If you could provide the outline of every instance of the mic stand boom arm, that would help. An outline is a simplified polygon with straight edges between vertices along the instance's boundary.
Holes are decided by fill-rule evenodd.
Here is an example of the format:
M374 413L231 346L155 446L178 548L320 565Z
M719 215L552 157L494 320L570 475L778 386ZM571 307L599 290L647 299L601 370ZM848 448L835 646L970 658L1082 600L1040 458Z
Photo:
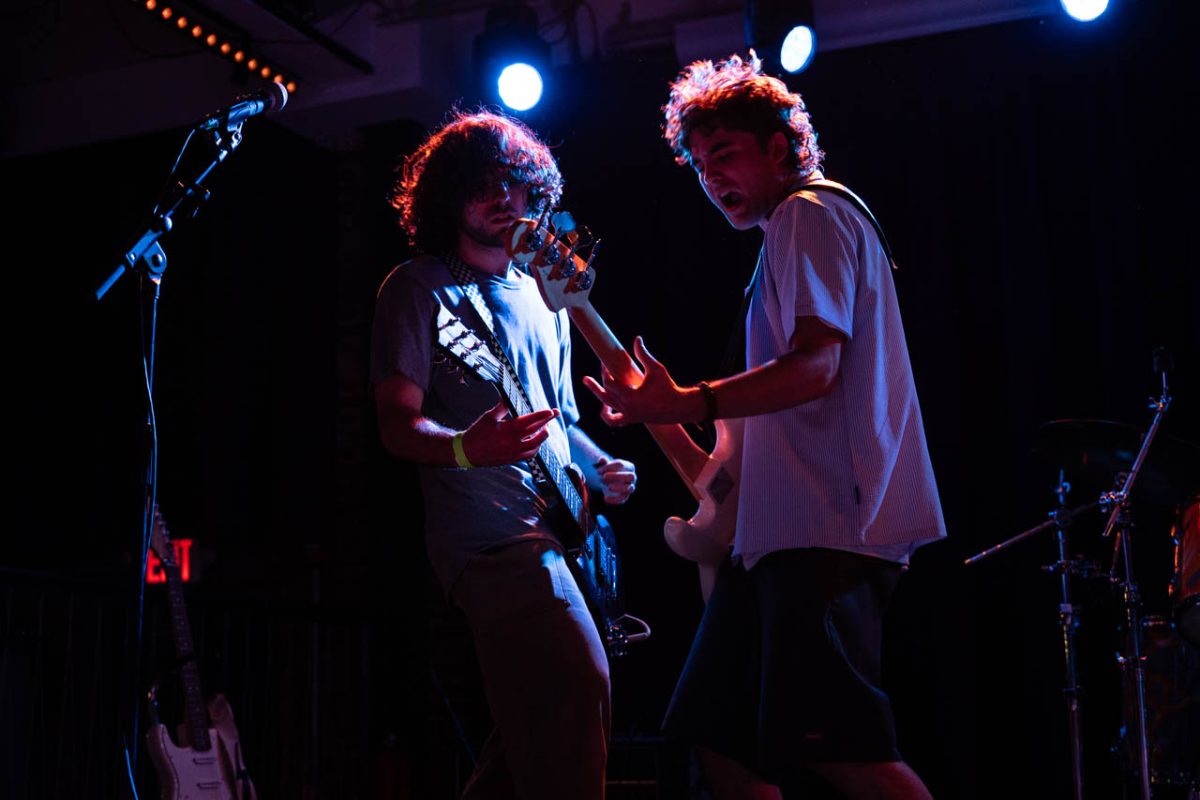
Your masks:
M210 193L201 184L241 142L241 121L224 129L218 128L212 131L215 154L207 163L203 163L196 178L182 181L173 170L162 197L152 213L150 221L123 257L122 261L94 293L95 301L100 301L112 286L128 271L143 274L155 281L160 279L167 266L166 254L158 240L173 229L175 215L181 211L185 218L195 217L202 204L210 198ZM184 152L196 131L192 130L184 147Z

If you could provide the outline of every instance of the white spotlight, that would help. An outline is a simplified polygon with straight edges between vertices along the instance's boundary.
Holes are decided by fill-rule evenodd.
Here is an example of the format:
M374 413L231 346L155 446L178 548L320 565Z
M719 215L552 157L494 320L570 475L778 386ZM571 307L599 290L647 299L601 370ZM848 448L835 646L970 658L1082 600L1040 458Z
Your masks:
M537 69L526 63L514 63L504 68L499 76L497 84L500 97L506 106L516 111L525 111L536 105L540 100L543 90L543 80Z
M1094 20L1104 13L1109 4L1109 0L1061 0L1061 5L1068 15L1081 22L1089 22Z
M802 25L792 28L783 41L780 54L780 64L788 73L797 73L806 68L811 61L816 49L815 34L810 27Z

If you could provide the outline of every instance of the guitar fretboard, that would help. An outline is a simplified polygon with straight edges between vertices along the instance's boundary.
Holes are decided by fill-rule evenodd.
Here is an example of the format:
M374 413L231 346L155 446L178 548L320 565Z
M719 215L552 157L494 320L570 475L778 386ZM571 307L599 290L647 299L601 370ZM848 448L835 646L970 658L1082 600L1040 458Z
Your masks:
M583 536L587 534L586 510L583 499L568 475L564 466L550 446L548 439L542 443L536 456L540 461L547 476L554 485L558 493ZM529 414L534 412L524 390L508 368L500 370L498 385L516 416Z

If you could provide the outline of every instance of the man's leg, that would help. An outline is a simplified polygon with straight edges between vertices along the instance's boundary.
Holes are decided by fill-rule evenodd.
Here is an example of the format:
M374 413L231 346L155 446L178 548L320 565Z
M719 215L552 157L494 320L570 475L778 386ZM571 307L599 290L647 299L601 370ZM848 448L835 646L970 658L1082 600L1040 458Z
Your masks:
M903 761L889 762L855 763L851 762L814 764L812 769L853 800L932 800L932 795L916 773Z
M782 796L778 787L764 781L736 761L702 747L695 747L696 751L701 761L714 800L781 800Z
M473 558L453 594L471 623L489 704L516 793L523 800L598 800L603 797L610 717L609 675L606 655L584 601L558 548L545 540L519 542Z

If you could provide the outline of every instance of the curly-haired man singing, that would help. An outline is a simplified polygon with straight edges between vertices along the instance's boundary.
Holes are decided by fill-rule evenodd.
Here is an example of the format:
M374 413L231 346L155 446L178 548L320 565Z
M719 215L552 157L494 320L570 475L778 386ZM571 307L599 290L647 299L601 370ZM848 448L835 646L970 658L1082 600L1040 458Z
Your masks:
M495 727L465 788L464 798L602 799L610 718L609 672L604 647L551 526L554 498L547 499L544 476L531 460L544 442L560 464L578 463L588 483L613 503L623 503L635 488L634 464L607 456L580 429L571 379L569 322L546 308L533 279L511 265L503 244L506 231L517 218L540 215L559 201L563 180L549 150L526 126L505 116L457 113L406 160L392 198L402 226L423 255L394 269L379 290L374 323L371 370L382 442L393 455L418 463L424 500L427 548L434 571L470 623ZM444 308L484 338L490 328L535 411L513 418L490 384L475 377L437 351L436 320Z
M946 535L885 245L857 196L822 178L822 152L801 97L763 73L754 54L688 66L672 86L663 129L679 163L693 167L707 196L736 230L763 229L764 242L747 300L745 372L694 386L678 386L638 338L634 350L647 375L638 387L584 380L605 405L604 417L609 424L691 422L718 417L745 419L736 526L731 558L725 558L663 726L696 745L718 798L775 797L805 770L815 771L851 798L929 798L928 789L898 754L890 702L880 688L881 617L900 573L916 546Z

